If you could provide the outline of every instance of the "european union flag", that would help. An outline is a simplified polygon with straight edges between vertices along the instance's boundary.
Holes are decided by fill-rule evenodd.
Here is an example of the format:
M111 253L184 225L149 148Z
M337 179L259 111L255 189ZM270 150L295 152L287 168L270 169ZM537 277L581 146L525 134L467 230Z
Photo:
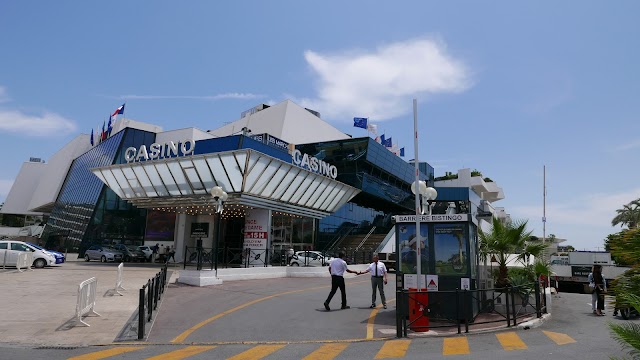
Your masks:
M354 127L358 127L360 128L367 129L367 118L355 117L354 118Z
M400 149L400 156L403 157L405 156L405 151L404 147Z
M385 136L383 133L380 137L380 143L383 145L385 145L386 141L385 143Z
M390 136L389 138L385 140L383 144L384 146L388 147L388 148L393 146L392 143L392 139Z

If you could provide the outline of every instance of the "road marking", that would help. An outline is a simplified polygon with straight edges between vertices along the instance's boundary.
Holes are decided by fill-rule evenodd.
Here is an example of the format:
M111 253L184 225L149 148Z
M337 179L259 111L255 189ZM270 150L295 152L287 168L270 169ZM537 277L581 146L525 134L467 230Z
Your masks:
M576 342L576 340L565 334L561 333L552 332L543 330L542 332L557 344L559 345L563 345Z
M212 349L217 347L215 346L188 346L188 347L162 354L152 357L145 359L148 360L180 360Z
M366 338L369 339L373 339L374 337L374 326L375 318L380 308L381 307L375 307L371 312L367 322L367 327ZM397 299L393 299L388 301L387 300L387 304L396 300Z
M468 339L465 337L457 337L453 338L444 338L442 355L455 355L470 354Z
M118 347L109 349L90 353L70 358L67 360L95 360L102 359L117 355L123 354L129 352L136 351L145 348L143 347Z
M389 340L384 343L382 347L376 355L374 359L400 358L405 356L409 346L412 340Z
M515 332L508 332L504 333L495 334L501 344L504 350L508 351L519 350L524 350L528 348L527 346Z
M286 295L303 292L311 290L315 290L327 288L330 288L330 286L319 286L306 289L295 290L268 296L248 302L225 311L201 322L190 328L185 331L170 341L172 343L179 343L184 342L185 339L195 331L204 326L224 316L232 313L236 311L255 304L263 301L281 296Z
M267 356L284 347L286 345L259 345L232 357L231 357L226 360L257 360Z
M319 348L307 356L301 360L327 360L334 359L338 355L351 344L349 343L343 343L341 344L327 344L323 345Z

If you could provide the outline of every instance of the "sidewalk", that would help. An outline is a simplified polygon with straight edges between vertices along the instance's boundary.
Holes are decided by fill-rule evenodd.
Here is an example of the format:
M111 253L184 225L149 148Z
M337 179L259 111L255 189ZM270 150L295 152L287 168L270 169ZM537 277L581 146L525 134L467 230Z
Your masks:
M36 346L82 346L93 344L111 343L123 329L138 307L139 289L160 271L160 264L148 264L126 263L123 269L123 287L127 290L121 290L122 296L114 293L117 276L117 263L86 262L77 259L77 254L68 254L67 263L20 273L15 269L0 270L0 303L4 304L5 311L0 316L0 337L2 343ZM97 291L95 311L102 316L85 317L84 321L91 326L75 325L78 288L80 283L93 277L97 277Z

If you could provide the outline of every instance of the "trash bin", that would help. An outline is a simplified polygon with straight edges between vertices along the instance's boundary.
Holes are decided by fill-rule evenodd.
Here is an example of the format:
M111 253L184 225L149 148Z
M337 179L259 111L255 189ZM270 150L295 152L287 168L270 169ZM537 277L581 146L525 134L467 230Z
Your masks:
M409 328L416 332L425 332L429 330L428 297L426 289L422 289L424 290L418 293L416 288L410 288L408 296L409 298L409 321L410 323Z

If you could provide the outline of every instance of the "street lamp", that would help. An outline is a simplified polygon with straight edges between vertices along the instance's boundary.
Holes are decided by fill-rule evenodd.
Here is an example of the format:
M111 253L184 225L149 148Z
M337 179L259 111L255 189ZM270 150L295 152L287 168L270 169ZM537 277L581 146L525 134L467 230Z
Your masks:
M216 186L211 189L211 195L214 199L214 203L215 211L217 215L217 222L216 229L217 235L214 244L214 263L215 275L217 279L218 248L218 244L221 234L221 216L224 209L224 202L228 199L228 194L220 186Z
M415 195L419 195L420 199L420 212L423 216L424 214L431 215L432 209L435 205L434 201L437 196L437 191L432 187L427 187L426 182L421 180L418 183L418 189L416 189L416 182L413 182L411 186L411 190Z

